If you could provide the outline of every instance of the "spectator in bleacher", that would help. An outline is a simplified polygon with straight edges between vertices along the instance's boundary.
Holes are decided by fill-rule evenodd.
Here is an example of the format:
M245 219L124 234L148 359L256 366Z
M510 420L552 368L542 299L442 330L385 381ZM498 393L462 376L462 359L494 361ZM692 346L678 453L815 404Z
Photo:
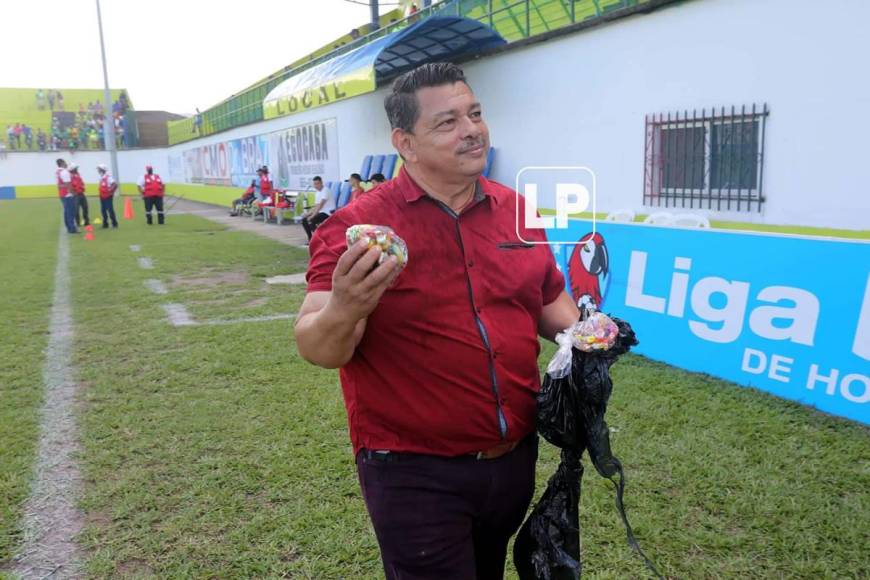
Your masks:
M16 123L14 127L14 134L16 142L16 148L20 150L21 148L21 144L22 128L20 123Z
M88 130L88 138L89 148L94 149L100 149L99 142L99 137L97 133L96 129L92 128Z
M54 111L55 105L55 99L56 99L54 90L50 89L48 91L48 100L51 112L52 111Z
M119 124L121 143L125 147L129 144L127 143L128 129L127 119L126 115L122 115L119 120Z
M121 114L125 113L129 108L129 100L127 95L125 91L122 91L119 97L119 102L121 109Z
M512 252L499 249L501 242L518 242L516 191L483 178L490 138L478 101L458 65L430 62L398 77L385 101L392 143L405 160L399 176L339 211L319 228L313 239L307 278L307 293L295 323L296 348L304 359L323 367L339 369L361 490L377 537L387 579L503 578L508 542L522 522L534 492L537 454L536 395L539 390L539 335L550 340L580 317L547 245ZM345 230L352 224L388 224L406 241L411 262L402 271L393 257L378 265L383 251L360 242L348 249ZM542 231L527 230L538 242L546 241Z
M202 115L200 111L197 106L196 113L194 117L193 126L193 132L201 135L202 119Z
M351 186L351 193L349 203L354 201L365 192L362 186L362 179L359 173L352 173L348 180Z
M7 141L10 150L15 150L15 130L14 125L11 124L7 126L6 136L7 134Z
M45 92L41 89L37 89L36 94L36 104L38 110L45 110Z
M376 187L381 184L386 182L386 179L384 175L380 173L376 173L370 176L370 181L372 184L372 188Z
M61 112L65 111L64 110L64 105L63 96L61 92L56 90L55 97L56 95L57 110Z
M39 128L37 134L37 145L39 150L44 152L47 148L47 135L43 132L41 128Z
M113 204L114 196L117 189L118 185L112 176L107 170L105 165L101 164L96 167L100 176L99 187L99 194L101 207L102 227L104 229L108 228L110 220L113 228L117 228L118 226Z
M28 150L33 150L33 137L32 128L23 123L22 129L25 139L25 144Z
M79 172L79 168L77 164L73 163L68 168L71 178L70 183L71 189L75 197L75 218L77 226L81 227L82 225L86 226L90 225L89 216L89 210L87 198L85 194L85 184Z
M313 186L315 190L315 204L303 213L301 222L306 233L308 240L310 241L314 232L319 225L329 217L336 208L336 201L334 193L329 188L325 188L321 176L315 176L312 181Z
M63 207L63 215L64 223L68 233L73 234L78 232L75 219L75 198L71 188L71 177L64 159L56 159L57 168L56 173L56 179L58 187L59 197Z
M145 175L138 182L138 189L143 198L145 205L146 221L148 225L152 225L152 217L151 213L152 209L156 209L158 220L158 225L164 225L165 222L163 204L163 200L165 193L165 187L159 175L154 173L152 166L147 165Z

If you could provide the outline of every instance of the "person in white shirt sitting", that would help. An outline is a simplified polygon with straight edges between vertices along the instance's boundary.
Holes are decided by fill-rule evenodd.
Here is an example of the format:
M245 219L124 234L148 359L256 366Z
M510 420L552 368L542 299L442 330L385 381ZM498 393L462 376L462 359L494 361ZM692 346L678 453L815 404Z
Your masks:
M324 186L323 182L320 176L315 176L312 181L316 193L315 198L315 204L304 213L302 217L302 224L309 241L318 225L327 219L336 210L336 201L334 193Z

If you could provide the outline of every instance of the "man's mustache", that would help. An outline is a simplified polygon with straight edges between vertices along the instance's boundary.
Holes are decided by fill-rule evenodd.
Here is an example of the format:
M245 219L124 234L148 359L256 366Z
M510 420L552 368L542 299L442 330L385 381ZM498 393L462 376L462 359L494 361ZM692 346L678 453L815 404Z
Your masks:
M485 146L485 142L482 138L473 141L467 142L459 149L457 151L458 154L462 154L474 149Z

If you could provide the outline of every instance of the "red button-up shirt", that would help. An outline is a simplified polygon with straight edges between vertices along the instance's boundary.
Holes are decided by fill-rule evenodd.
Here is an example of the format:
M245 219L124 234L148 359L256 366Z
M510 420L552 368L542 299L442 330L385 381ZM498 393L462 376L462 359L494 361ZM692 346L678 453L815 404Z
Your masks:
M311 258L307 275L308 291L329 291L336 261L346 249L345 229L354 224L389 225L408 245L409 263L367 319L366 331L351 360L339 371L354 451L363 448L454 456L486 450L506 441L518 441L534 430L539 379L537 329L543 306L555 301L565 287L548 245L523 245L516 233L517 198L511 189L480 177L477 199L458 216L443 204L426 194L403 169L398 177L382 185L332 215L316 231L310 246ZM542 230L524 230L524 240L545 240ZM524 215L521 197L518 215Z

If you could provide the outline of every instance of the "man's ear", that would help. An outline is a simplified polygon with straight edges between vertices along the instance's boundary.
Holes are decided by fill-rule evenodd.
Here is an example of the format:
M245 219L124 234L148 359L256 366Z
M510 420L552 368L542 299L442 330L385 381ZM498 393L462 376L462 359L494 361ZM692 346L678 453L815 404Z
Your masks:
M416 150L416 144L414 135L399 128L394 128L391 133L391 140L393 146L405 162L411 162L413 163L417 161Z

